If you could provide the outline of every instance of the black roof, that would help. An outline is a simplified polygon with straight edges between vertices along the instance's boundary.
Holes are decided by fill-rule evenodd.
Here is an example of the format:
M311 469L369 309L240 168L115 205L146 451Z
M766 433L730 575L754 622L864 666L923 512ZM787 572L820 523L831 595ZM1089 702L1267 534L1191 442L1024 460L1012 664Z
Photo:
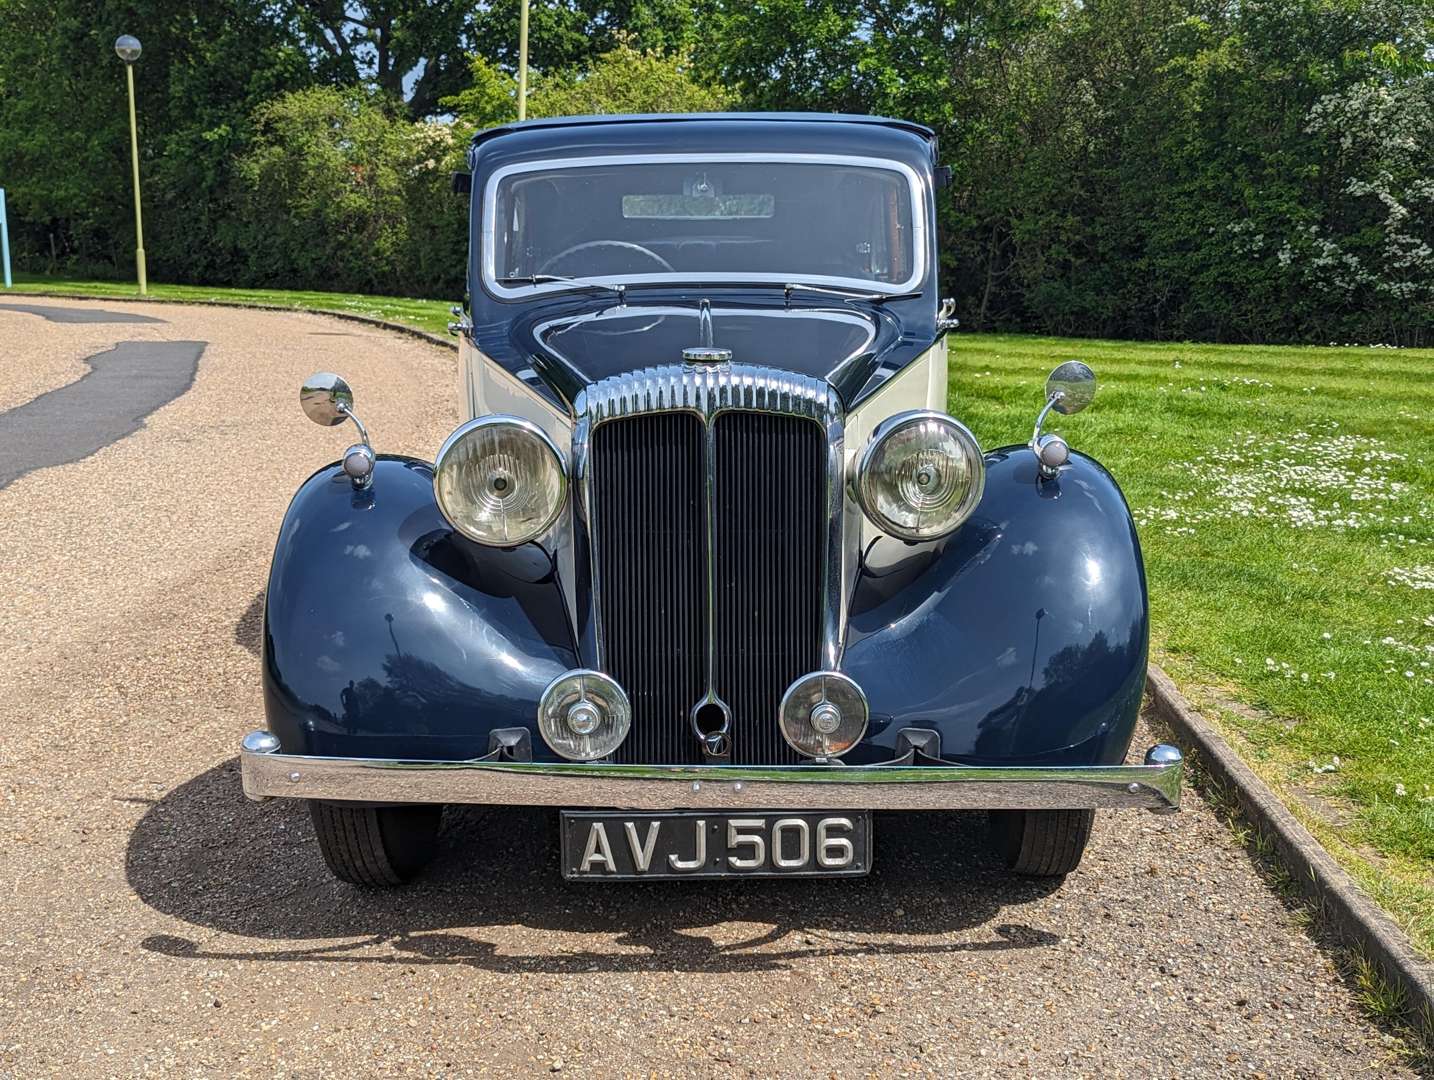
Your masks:
M911 133L934 143L936 135L931 128L912 122L870 115L808 112L712 112L696 113L592 115L535 119L501 125L478 132L472 139L475 145L507 133L600 125L631 125L681 122L722 123L764 123L839 124L879 126Z

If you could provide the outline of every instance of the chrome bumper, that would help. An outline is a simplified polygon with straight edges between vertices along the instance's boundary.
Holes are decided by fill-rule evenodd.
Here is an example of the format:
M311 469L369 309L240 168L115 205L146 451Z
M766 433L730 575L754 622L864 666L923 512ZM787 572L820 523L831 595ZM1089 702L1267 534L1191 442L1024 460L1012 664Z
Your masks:
M1057 767L976 767L945 765L801 766L797 767L681 766L493 761L417 761L293 755L259 749L278 744L268 733L254 732L243 741L240 758L244 794L255 801L277 797L382 803L446 803L607 807L641 810L749 808L771 809L890 810L1143 808L1160 813L1178 811L1184 759L1176 748L1161 744L1147 752L1144 765Z

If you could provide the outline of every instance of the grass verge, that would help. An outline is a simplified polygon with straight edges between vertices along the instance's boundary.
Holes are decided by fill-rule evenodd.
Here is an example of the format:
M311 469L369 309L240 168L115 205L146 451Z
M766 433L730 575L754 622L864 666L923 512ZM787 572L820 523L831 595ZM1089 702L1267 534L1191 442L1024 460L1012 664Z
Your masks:
M1045 374L1060 359L1080 356L1095 367L1103 382L1094 407L1054 425L1076 447L1100 459L1120 481L1139 524L1150 584L1154 651L1160 663L1338 860L1392 913L1422 950L1434 956L1434 464L1425 451L1434 392L1428 377L1434 351L1375 348L1241 347L960 335L952 337L951 406L987 446L1027 439Z
M446 302L429 300L340 293L261 289L242 289L166 284L150 282L149 298L195 302L212 301L346 312L403 323L433 333L444 334L450 317L449 306L462 298ZM136 284L96 280L77 280L21 275L12 290L0 289L0 298L9 293L42 292L72 295L141 299Z

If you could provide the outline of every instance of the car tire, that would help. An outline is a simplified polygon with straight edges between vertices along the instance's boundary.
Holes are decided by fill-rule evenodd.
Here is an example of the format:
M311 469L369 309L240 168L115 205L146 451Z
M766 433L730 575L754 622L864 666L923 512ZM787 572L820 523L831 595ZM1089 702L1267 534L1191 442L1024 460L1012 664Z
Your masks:
M374 887L397 886L412 879L434 858L443 806L430 804L381 807L344 805L311 800L309 804L315 832L324 861L334 876L351 884Z
M1059 877L1074 871L1079 864L1091 834L1095 810L999 810L989 812L992 842L1008 869L1020 874L1043 877Z

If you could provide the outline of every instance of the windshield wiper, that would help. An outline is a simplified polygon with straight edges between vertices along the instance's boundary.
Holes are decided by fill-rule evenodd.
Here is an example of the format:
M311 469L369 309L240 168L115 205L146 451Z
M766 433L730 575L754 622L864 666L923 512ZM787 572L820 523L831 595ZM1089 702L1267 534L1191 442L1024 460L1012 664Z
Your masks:
M532 274L498 278L497 283L504 286L525 284L534 285L559 282L577 285L583 287L601 289L613 292L620 297L624 297L628 286L621 284L613 284L596 280L565 275L543 274Z
M786 303L790 303L792 294L797 291L842 297L848 300L859 300L877 304L892 300L900 300L916 298L923 294L920 290L900 293L866 292L854 289L798 283L786 283L783 288Z
M893 300L914 299L924 294L919 290L898 293L868 292L857 289L801 283L782 283L785 302L790 304L793 292L812 293L837 297L850 301L861 301L878 304ZM536 285L548 283L563 283L582 287L610 291L623 300L632 285L610 283L595 279L563 275L534 273L536 274L508 276L496 279L499 285ZM706 286L698 281L682 287L686 288L719 286L733 287L770 286L777 284L773 282L754 282L748 283L732 282L710 283ZM633 283L638 286L659 287L670 287L676 284L670 281L649 281Z

